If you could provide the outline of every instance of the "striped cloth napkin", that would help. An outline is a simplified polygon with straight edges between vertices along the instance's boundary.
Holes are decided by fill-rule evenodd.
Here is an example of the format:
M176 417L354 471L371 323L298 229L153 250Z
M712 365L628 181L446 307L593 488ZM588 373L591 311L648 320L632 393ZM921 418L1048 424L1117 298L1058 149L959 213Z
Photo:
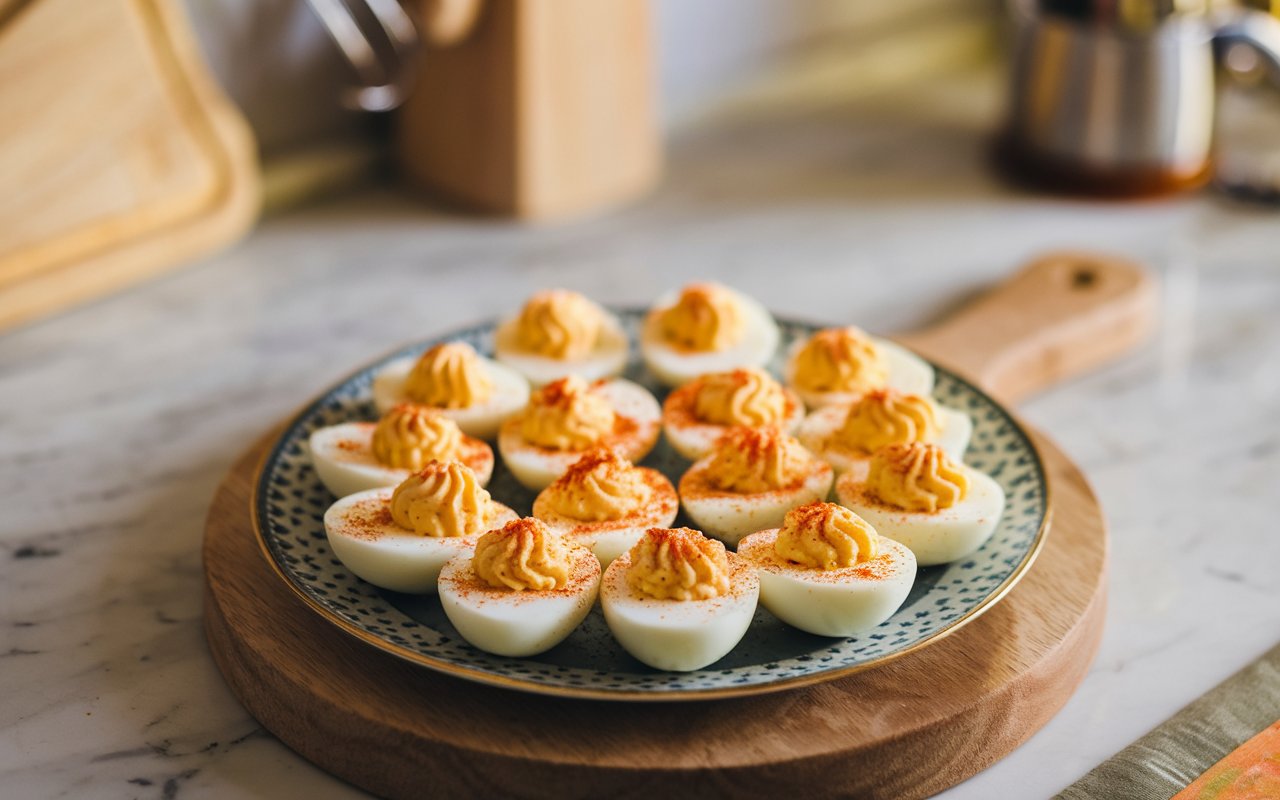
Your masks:
M1058 795L1056 800L1171 800L1280 800L1280 644L1257 660L1097 767Z

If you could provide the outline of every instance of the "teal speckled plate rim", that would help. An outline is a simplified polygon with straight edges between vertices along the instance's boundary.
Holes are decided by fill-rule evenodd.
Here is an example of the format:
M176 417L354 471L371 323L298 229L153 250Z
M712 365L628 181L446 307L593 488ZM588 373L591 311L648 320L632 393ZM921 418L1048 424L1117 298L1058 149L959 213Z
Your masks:
M378 649L437 672L492 686L553 696L587 699L663 702L700 700L750 696L798 688L845 677L889 663L944 639L997 604L1025 574L1041 550L1050 527L1053 505L1041 451L1017 417L971 382L933 363L939 378L957 386L993 409L1032 458L1032 467L1043 509L1036 531L1023 556L998 585L965 612L933 632L884 655L860 663L824 668L817 666L801 674L751 682L693 688L605 688L549 682L525 676L515 676L427 654L374 633L342 616L315 596L285 558L280 546L266 533L272 466L280 464L286 448L295 447L301 429L339 394L393 360L416 354L435 343L459 339L475 339L492 334L496 321L466 327L402 347L353 372L321 393L292 417L258 463L253 476L250 501L251 519L255 539L270 568L311 611L345 634ZM824 326L795 320L778 320L783 329L810 333ZM644 313L639 309L613 308L614 312L634 322ZM706 669L706 674L718 673L719 669Z

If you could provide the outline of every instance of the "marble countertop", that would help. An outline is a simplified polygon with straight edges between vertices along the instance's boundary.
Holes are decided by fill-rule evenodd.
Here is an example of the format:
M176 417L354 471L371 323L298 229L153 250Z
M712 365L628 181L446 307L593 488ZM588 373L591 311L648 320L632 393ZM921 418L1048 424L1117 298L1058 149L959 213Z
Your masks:
M1156 339L1131 358L1024 403L1024 416L1056 439L1089 473L1111 520L1113 553L1108 625L1100 654L1078 693L1050 724L1004 761L944 795L949 799L1049 796L1260 654L1280 637L1280 542L1272 513L1280 461L1280 216L1209 196L1138 204L1088 204L1020 195L999 185L982 165L992 94L974 84L865 98L851 105L802 104L768 116L740 109L677 137L667 183L649 199L622 212L559 228L524 228L431 213L390 190L372 190L268 220L238 247L124 294L0 337L0 684L0 781L6 797L357 797L361 794L308 764L258 727L228 692L210 658L201 631L200 542L205 511L218 481L239 453L281 417L357 365L401 343L508 311L534 288L562 284L609 302L636 303L696 276L724 280L766 300L776 312L890 332L919 325L1047 247L1086 246L1143 258L1163 279L1164 318Z

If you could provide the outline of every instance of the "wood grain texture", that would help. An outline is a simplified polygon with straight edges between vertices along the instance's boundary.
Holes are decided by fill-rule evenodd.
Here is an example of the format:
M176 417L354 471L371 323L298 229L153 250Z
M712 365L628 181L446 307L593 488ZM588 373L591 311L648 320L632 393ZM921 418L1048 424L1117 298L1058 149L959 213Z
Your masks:
M427 191L475 210L534 220L580 215L631 198L651 187L660 174L660 155L648 2L644 0L558 0L554 3L532 3L521 0L489 0L466 3L419 2L415 11L424 30L447 29L439 37L445 44L424 46L415 86L398 114L395 145L400 163L409 178Z
M416 667L348 638L308 609L274 576L254 540L249 517L250 482L267 440L245 455L223 483L209 513L204 549L206 630L214 657L234 692L254 716L292 748L327 770L379 795L474 797L710 796L775 797L782 795L903 798L926 797L977 773L1022 743L1064 705L1094 657L1103 627L1107 539L1099 507L1083 477L1054 446L1039 436L1055 495L1055 519L1043 551L1024 579L993 609L938 643L877 669L814 687L753 698L669 704L625 704L543 697L476 685Z
M1060 251L1040 257L1007 280L940 323L923 330L895 337L925 356L964 375L1007 404L1095 368L1127 352L1147 338L1155 326L1157 306L1156 280L1139 264L1115 256L1078 251Z
M172 0L29 0L7 8L0 18L0 172L0 184L7 188L0 200L0 329L140 280L238 238L251 225L259 206L255 148L246 124L221 94L204 66L186 20Z

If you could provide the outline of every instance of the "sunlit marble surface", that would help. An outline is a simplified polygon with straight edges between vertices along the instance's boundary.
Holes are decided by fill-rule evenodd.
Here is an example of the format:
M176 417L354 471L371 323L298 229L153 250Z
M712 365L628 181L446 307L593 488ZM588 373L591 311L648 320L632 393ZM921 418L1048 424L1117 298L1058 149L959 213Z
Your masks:
M1209 198L1100 206L1024 196L1001 187L982 166L991 95L961 82L948 88L867 99L848 107L795 108L775 116L729 115L677 139L666 185L647 201L621 212L567 227L525 228L433 214L389 191L375 190L270 220L241 245L181 272L80 310L0 337L0 782L3 797L358 797L362 794L314 768L260 729L230 695L212 664L201 633L200 543L204 512L218 481L238 453L283 415L360 363L403 342L508 311L533 288L562 284L611 302L637 303L694 276L722 279L765 299L779 313L891 331L920 324L1046 247L1084 245L1144 258L1164 279L1165 316L1157 338L1134 357L1024 403L1023 412L1078 460L1095 484L1114 528L1111 597L1102 651L1080 691L1050 724L1004 761L946 794L947 799L1048 796L1264 651L1280 636L1280 542L1274 508L1280 484L1280 214Z

